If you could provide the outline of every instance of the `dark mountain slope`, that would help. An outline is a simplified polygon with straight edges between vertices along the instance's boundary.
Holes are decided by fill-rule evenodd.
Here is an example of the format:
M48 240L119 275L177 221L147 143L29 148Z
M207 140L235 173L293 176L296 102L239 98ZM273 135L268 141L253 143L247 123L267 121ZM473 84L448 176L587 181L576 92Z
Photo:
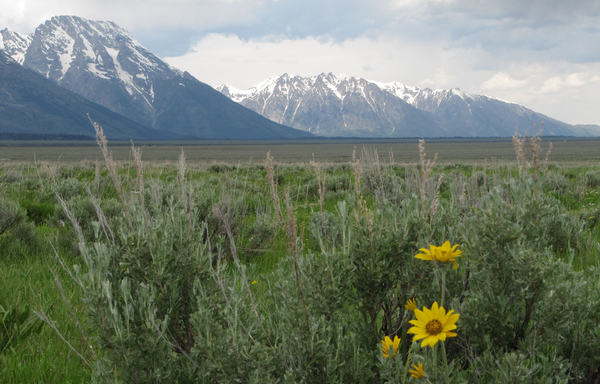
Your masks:
M128 119L84 98L64 89L42 76L22 66L7 56L4 52L0 50L0 132L5 132L29 134L62 134L95 136L94 129L87 116L88 112L92 119L102 125L108 138L113 139L134 139L165 138L174 136L150 130Z

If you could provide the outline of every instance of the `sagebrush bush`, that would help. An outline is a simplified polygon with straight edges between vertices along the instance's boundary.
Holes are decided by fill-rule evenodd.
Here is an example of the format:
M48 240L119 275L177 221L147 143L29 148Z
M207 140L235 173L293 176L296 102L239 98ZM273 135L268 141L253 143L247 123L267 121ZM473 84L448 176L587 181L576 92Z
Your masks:
M44 188L64 193L52 220L59 241L73 241L80 250L71 273L82 290L90 320L83 325L95 349L101 347L93 363L95 382L260 383L416 383L408 369L422 363L423 377L433 383L564 383L597 383L600 357L600 269L574 265L575 257L596 247L591 207L576 213L565 207L562 192L580 188L573 197L579 204L590 192L589 179L569 179L522 167L520 175L456 165L442 171L426 158L422 142L419 168L382 163L375 152L363 151L361 159L344 166L295 166L289 171L268 159L264 166L232 167L217 165L203 169L186 170L183 155L177 168L162 168L144 179L144 168L121 167L117 176L120 187L95 187L90 174L84 181L40 179ZM411 329L422 314L439 307L454 312L457 329L445 329L433 348L415 341ZM456 263L430 256L452 245ZM260 256L269 254L272 264L267 268L259 264ZM431 258L415 258L426 249Z

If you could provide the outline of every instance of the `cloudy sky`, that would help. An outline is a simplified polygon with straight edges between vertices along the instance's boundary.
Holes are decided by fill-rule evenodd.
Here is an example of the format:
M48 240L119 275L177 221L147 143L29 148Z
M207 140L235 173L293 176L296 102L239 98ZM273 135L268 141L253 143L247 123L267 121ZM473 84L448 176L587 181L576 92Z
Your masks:
M485 94L518 103L571 124L600 124L600 1L596 0L169 0L0 0L0 29L7 28L23 33L32 33L39 24L55 15L75 15L94 20L111 20L126 28L147 48L176 67L189 72L202 81L214 86L225 83L241 89L246 89L270 76L286 73L309 76L325 72L361 77L382 82L398 81L411 86L438 88L458 87L469 93Z

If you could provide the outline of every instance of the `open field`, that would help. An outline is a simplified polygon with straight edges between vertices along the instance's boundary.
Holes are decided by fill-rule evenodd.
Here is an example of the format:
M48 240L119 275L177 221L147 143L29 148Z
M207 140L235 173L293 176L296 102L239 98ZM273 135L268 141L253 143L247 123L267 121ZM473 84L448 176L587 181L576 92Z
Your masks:
M352 139L342 140L326 139L305 141L207 142L142 142L134 144L142 149L144 160L152 162L171 162L176 161L183 147L188 162L223 163L254 163L263 161L268 150L278 162L293 163L307 163L311 160L336 163L350 161L354 147L359 150L365 145L378 151L380 157L387 160L391 150L395 162L415 164L418 160L417 140L370 140ZM102 155L94 141L79 142L0 141L0 161L21 162L45 161L69 163L102 159ZM511 139L427 139L427 153L432 156L438 152L438 164L452 164L458 162L469 164L487 161L491 164L495 162L502 163L514 161L515 151ZM600 138L544 138L543 149L547 148L548 143L552 141L551 161L564 164L600 162ZM111 142L111 149L114 159L119 161L131 159L130 142Z
M404 368L422 362L429 382L470 383L599 383L600 377L600 170L599 140L554 142L549 164L544 161L547 142L535 162L529 149L523 152L518 166L512 141L427 141L426 158L421 159L418 142L358 141L184 145L185 158L180 158L182 145L141 146L142 158L135 159L128 144L110 146L115 161L105 164L98 146L36 147L36 161L25 155L32 147L0 147L0 177L0 376L2 383L65 383L96 382L263 383L417 383ZM435 349L412 342L414 334L407 334L415 315L404 306L413 297L419 310L439 305L460 315L457 325ZM452 259L421 260L413 256L447 241L460 245ZM47 322L37 331L27 334L27 324L38 324L34 313L19 323L10 313L26 313L27 307L47 318L65 340ZM401 340L381 350L385 336ZM349 163L355 146L358 162ZM276 159L265 161L267 150Z

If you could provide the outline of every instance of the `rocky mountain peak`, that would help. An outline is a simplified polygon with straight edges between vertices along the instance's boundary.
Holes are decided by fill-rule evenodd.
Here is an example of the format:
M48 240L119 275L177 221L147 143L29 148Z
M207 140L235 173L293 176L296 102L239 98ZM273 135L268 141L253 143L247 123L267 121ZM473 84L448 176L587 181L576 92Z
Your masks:
M0 49L5 51L5 53L16 61L20 64L23 64L26 52L32 40L32 36L23 34L9 30L6 28L0 32Z
M110 21L92 21L76 16L56 16L42 24L35 30L27 49L23 65L45 76L67 89L147 126L153 126L154 81L158 79L169 79L180 76L182 72L168 65L145 48L125 29Z
M468 94L459 88L445 89L436 89L413 87L397 82L382 83L361 78L336 75L330 72L311 77L289 76L272 77L245 91L223 85L217 89L230 98L274 121L318 134L332 136L409 137L446 137L451 136L478 137L511 136L517 126L524 131L544 121L545 135L585 135L594 134L534 112L522 106L483 95Z

